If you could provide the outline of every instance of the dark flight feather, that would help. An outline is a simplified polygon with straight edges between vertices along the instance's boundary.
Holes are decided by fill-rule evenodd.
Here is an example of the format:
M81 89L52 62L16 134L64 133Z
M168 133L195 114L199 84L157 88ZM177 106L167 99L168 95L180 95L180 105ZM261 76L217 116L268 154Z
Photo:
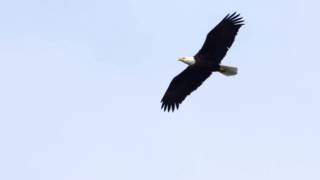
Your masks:
M212 72L208 71L196 66L189 66L172 80L164 96L161 101L162 103L162 107L164 111L168 110L169 111L171 110L174 111L176 107L178 109L179 106L182 102L191 92L195 90L210 76Z
M203 61L210 61L214 63L215 64L220 64L220 63L233 43L239 29L243 24L244 21L240 15L235 12L236 13L234 13L230 15L229 14L217 25L208 33L205 41L202 47L199 51L195 56L195 59Z

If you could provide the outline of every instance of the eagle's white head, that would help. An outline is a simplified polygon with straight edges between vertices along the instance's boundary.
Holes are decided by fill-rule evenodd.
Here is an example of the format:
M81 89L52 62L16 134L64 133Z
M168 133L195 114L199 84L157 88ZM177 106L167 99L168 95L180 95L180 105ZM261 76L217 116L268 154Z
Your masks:
M195 64L196 61L195 61L194 57L181 57L183 58L178 58L178 62L179 61L183 62L189 65L191 65Z

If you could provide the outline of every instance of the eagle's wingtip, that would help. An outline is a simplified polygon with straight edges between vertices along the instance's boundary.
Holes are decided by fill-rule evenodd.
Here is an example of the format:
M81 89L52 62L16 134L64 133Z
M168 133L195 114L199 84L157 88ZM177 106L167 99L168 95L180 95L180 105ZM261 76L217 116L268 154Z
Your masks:
M162 101L161 109L165 112L168 111L166 112L171 112L169 111L174 112L176 109L177 111L179 107L179 103L175 103L169 104Z

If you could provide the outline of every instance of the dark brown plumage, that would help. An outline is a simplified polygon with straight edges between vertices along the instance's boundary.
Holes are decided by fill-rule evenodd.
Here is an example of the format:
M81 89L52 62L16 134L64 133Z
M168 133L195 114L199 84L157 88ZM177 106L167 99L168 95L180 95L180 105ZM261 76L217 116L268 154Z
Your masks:
M195 90L210 76L212 72L218 71L222 71L220 64L222 60L233 43L239 29L243 24L244 21L240 15L236 13L230 15L229 14L214 28L208 33L205 41L202 47L199 51L194 57L195 61L195 64L189 66L182 72L173 79L170 84L161 101L164 111L173 111L179 108L179 106L188 95Z

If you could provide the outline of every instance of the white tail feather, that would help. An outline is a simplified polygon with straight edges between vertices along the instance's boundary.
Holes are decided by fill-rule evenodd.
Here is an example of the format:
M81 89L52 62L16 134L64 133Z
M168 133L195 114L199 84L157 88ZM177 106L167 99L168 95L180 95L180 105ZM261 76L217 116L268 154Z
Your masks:
M220 71L218 71L224 75L229 76L237 75L236 74L238 73L238 69L237 67L233 67L229 66L220 65Z

